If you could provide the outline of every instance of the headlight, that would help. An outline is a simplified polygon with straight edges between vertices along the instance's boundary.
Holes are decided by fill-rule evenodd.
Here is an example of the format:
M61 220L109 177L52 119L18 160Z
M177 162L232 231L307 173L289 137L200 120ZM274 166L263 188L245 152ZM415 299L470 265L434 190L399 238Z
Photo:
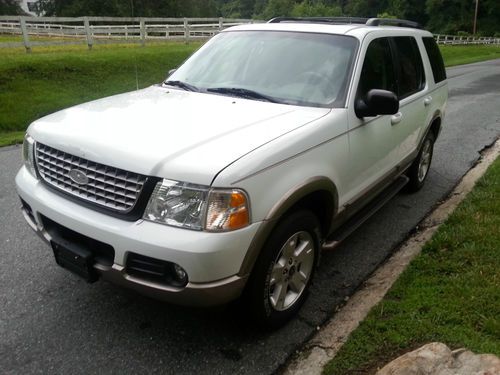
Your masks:
M237 189L225 190L211 189L207 186L197 185L165 179L158 183L150 199L144 215L144 219L168 225L195 230L222 231L228 231L241 228L249 224L249 213L248 200L245 193Z
M32 175L36 177L35 165L34 154L34 140L27 132L26 134L23 143L23 156L24 164L28 170Z
M203 219L205 211L208 192L208 187L169 180L165 179L158 183L151 197L145 212L144 218L148 220L174 226L197 230L203 230Z

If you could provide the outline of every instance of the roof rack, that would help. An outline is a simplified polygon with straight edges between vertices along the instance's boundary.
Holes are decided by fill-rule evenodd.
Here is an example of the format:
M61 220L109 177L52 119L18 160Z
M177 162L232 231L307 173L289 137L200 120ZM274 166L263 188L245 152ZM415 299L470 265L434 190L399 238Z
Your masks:
M359 17L277 17L268 21L268 23L294 22L320 23L337 24L364 24L370 19Z
M351 17L277 17L268 21L268 23L295 22L315 23L338 24L360 24L368 26L382 26L386 25L389 26L408 27L421 29L422 27L419 23L412 21L389 18L373 18Z
M366 23L367 26L379 26L386 25L391 26L406 27L413 28L422 29L422 25L421 25L417 22L406 20L390 18L370 18Z

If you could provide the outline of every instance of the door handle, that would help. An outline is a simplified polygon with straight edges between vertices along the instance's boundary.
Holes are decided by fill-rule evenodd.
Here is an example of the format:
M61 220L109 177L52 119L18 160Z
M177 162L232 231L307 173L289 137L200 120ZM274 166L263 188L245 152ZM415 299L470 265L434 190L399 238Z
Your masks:
M432 101L432 97L430 96L429 96L425 98L424 101L424 105L426 106L430 105Z
M400 123L403 117L402 113L400 112L397 113L391 117L391 123L392 125L396 125L396 124Z

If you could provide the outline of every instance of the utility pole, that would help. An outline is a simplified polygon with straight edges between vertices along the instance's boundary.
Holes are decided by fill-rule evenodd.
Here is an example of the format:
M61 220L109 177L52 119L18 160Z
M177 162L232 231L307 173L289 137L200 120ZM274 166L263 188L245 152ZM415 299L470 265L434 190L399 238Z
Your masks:
M476 0L475 11L474 21L473 28L473 35L477 34L476 33L477 20L478 10L478 6L479 0Z

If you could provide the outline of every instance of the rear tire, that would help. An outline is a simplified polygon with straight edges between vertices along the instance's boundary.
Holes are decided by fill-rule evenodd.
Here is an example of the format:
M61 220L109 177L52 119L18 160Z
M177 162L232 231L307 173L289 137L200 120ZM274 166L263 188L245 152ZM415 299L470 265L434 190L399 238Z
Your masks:
M420 150L416 158L406 173L409 180L407 187L408 192L415 192L421 189L424 184L431 166L435 137L432 131L429 131L425 137Z
M275 228L266 242L256 263L247 285L244 296L244 302L253 321L263 328L276 328L283 325L296 314L306 299L313 275L319 259L320 247L320 227L317 217L309 211L304 210L295 212L284 218Z

